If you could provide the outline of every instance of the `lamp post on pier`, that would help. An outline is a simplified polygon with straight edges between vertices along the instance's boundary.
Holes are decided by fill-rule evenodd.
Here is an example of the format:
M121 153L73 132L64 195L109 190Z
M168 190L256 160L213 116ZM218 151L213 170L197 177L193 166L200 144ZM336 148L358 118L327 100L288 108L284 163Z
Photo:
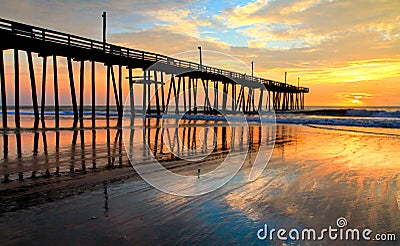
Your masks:
M254 78L253 80L254 76L254 63L252 60L251 65L252 72L251 79L253 82Z
M202 49L201 51L202 47L200 46L198 46L199 52L200 66L200 67L201 72L203 67L202 62Z
M103 30L102 35L103 33L103 48L105 51L106 39L106 13L105 10L102 14Z
M287 82L286 80L287 78L287 73L286 71L284 75L285 87Z

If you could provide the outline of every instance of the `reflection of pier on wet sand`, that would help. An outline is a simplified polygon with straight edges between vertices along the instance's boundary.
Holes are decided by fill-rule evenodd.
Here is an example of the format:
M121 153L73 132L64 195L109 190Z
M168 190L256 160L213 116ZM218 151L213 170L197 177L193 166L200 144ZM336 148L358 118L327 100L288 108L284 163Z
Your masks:
M72 130L62 130L11 132L2 135L3 154L2 159L3 166L0 170L3 182L0 187L2 210L15 209L29 205L29 201L24 202L23 197L33 199L32 195L45 195L44 201L54 199L78 192L82 187L99 183L111 179L120 180L134 175L134 171L129 161L127 153L133 149L143 149L139 157L135 151L135 159L145 164L152 155L163 164L166 168L173 169L178 173L181 166L193 165L193 175L197 175L197 171L200 166L202 174L214 169L222 162L230 151L240 154L244 146L249 146L250 151L256 151L261 141L267 142L272 140L272 127L263 128L258 125L253 125L248 128L242 126L230 127L222 122L217 122L211 127L206 122L181 120L179 128L160 127L159 119L148 119L148 127L127 129L131 138L123 140L122 128L102 128L76 128ZM194 162L181 159L176 156L198 158L204 156L203 160ZM277 136L278 144L282 136L278 126ZM15 203L13 197L20 197L19 201ZM41 199L34 197L35 202ZM148 143L149 149L144 148ZM82 120L81 126L85 126Z

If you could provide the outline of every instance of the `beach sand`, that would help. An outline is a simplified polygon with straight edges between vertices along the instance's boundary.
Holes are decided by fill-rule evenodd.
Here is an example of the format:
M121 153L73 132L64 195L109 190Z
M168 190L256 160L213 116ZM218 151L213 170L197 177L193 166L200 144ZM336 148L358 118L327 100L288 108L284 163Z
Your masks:
M186 197L175 196L161 192L144 182L130 166L123 147L120 151L116 130L112 128L108 142L106 130L97 130L95 151L91 142L91 130L85 131L86 145L77 144L76 148L71 148L69 140L59 146L58 157L53 147L47 154L47 164L42 152L33 158L31 153L26 153L27 158L41 159L34 165L39 170L49 164L51 177L26 178L22 183L16 174L9 174L13 182L1 184L2 212L0 218L0 236L3 244L27 244L40 245L44 243L57 245L162 244L269 244L269 241L259 241L256 232L266 224L271 228L313 228L317 230L335 225L338 217L346 217L349 228L369 228L375 233L394 233L400 235L400 139L398 135L389 133L385 130L373 129L368 133L363 129L332 129L295 125L277 125L277 141L271 159L261 177L250 183L248 177L256 152L250 151L245 163L237 175L227 184L217 190L202 196ZM164 163L173 172L188 175L196 175L198 164L175 160L169 160ZM225 157L223 144L217 146L218 151L201 164L202 168L214 169ZM19 154L13 153L8 156L8 166L3 173L14 173L19 163L9 159ZM53 160L68 160L61 165L59 176L55 176ZM95 152L96 172L91 169L93 152ZM32 171L31 166L25 170L24 176L29 176ZM74 163L74 173L69 173L71 163ZM286 242L277 240L271 243L281 244ZM37 172L38 176L46 174L42 170ZM48 133L47 139L52 139L51 135L57 133ZM111 160L113 167L106 167ZM325 244L328 239L316 243ZM69 135L63 139L72 139ZM258 139L252 139L256 144Z

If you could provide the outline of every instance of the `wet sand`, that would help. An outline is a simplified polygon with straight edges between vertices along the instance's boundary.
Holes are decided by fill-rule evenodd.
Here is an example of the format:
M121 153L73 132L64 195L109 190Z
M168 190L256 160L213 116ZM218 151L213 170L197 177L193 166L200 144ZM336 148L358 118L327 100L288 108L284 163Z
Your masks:
M213 192L202 196L190 197L173 196L154 189L136 175L122 152L122 168L107 168L109 158L107 154L97 160L97 171L89 170L91 152L85 152L88 158L78 159L83 154L78 151L74 160L76 170L73 174L69 173L70 160L59 177L54 177L52 169L50 178L42 177L24 180L25 192L31 192L35 195L57 190L67 193L48 200L42 200L2 213L0 219L0 236L3 244L54 244L61 245L80 244L84 245L135 244L251 244L268 243L257 239L256 233L265 223L274 228L325 228L330 225L335 226L337 217L346 217L350 228L369 228L376 233L390 232L400 235L400 140L399 136L373 129L373 134L293 125L277 125L277 140L272 157L261 177L253 182L248 182L249 172L256 152L250 152L244 166L228 184ZM194 164L187 165L175 160L168 160L170 169L180 174L195 175L198 165ZM202 167L207 166L214 167L224 159L222 140L213 157L202 163ZM6 186L18 189L18 180L7 184L1 184L3 205ZM31 199L21 193L10 192L8 196L11 200L20 195L23 203ZM97 134L98 156L110 148L101 148L103 143ZM119 165L119 150L110 149L110 155L114 154L115 166ZM85 172L80 171L83 159L88 167ZM71 158L71 152L63 152L62 157ZM251 141L257 143L257 133ZM114 146L114 138L109 145ZM281 240L273 244L282 244ZM45 183L41 186L34 183Z

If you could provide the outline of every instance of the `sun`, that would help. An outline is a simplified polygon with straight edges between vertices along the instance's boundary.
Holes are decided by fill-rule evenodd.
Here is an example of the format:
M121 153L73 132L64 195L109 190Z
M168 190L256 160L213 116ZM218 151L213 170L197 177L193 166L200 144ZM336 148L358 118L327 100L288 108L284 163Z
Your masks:
M358 105L362 105L364 103L358 99L353 99L351 102L354 104Z

